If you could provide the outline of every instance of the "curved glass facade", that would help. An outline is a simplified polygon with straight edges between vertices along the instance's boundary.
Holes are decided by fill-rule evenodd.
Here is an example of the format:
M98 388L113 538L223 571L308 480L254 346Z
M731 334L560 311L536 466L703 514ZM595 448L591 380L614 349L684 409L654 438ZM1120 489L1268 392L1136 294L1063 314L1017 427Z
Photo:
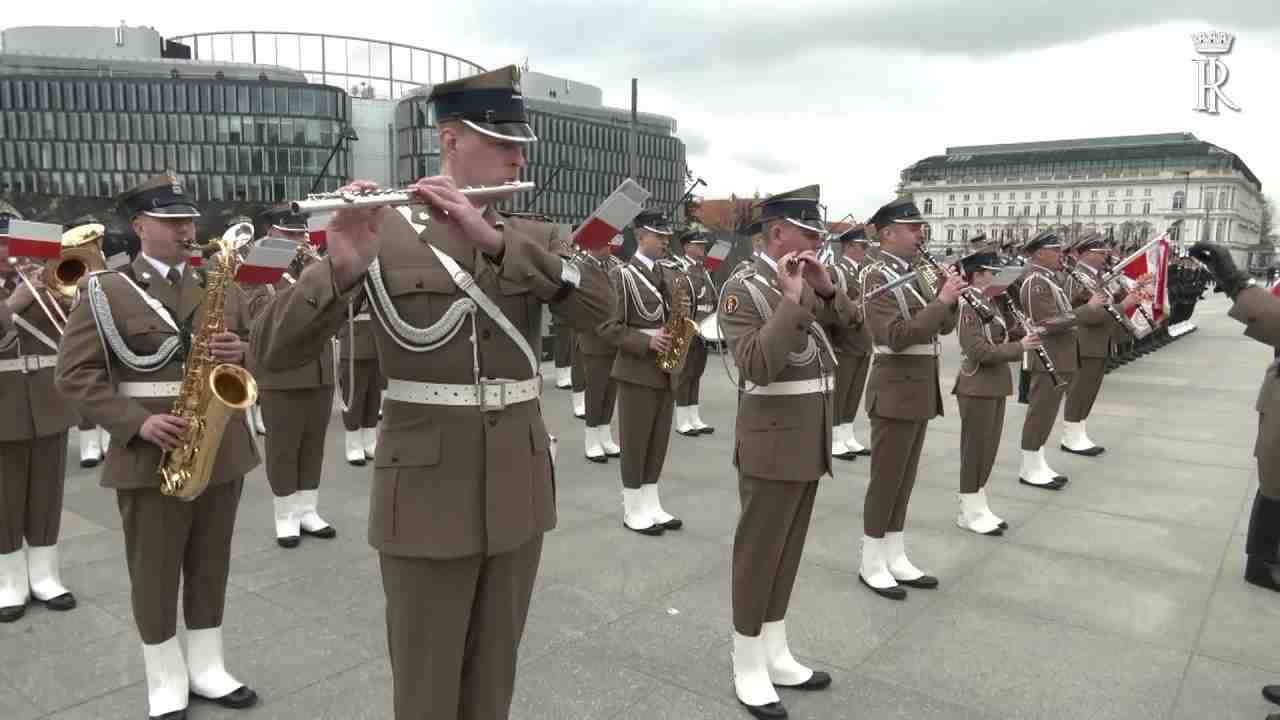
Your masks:
M193 34L173 37L168 40L190 49L190 59L207 62L227 62L274 65L290 68L305 73L309 82L344 88L355 98L398 99L419 85L440 83L484 72L484 68L475 63L447 53L401 44L348 36L296 33L231 31Z
M540 141L528 145L528 166L522 178L537 183L537 202L527 210L544 214L561 223L581 223L628 175L628 146L629 128L624 124L590 120L570 114L549 111L546 104L528 101L529 121ZM438 133L432 108L424 95L403 99L397 107L396 124L398 156L397 181L402 184L439 172ZM664 208L673 206L683 194L685 177L685 147L675 135L646 132L643 125L638 135L638 165L636 181L652 193L651 206ZM521 210L531 195L515 199Z
M181 175L198 200L272 203L301 197L309 191L350 116L350 100L343 91L325 86L266 80L9 76L0 76L0 192L111 197L150 175L170 168ZM348 143L343 143L321 178L321 189L334 190L349 173Z

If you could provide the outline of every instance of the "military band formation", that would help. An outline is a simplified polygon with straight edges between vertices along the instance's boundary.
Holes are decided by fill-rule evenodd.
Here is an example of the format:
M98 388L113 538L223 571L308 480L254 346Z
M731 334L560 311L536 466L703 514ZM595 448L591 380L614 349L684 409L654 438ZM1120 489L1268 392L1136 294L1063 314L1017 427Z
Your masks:
M542 414L541 342L544 311L557 329L555 386L571 389L573 415L582 419L585 459L619 468L622 530L653 537L682 529L678 506L664 505L660 491L672 430L687 443L716 430L703 417L698 396L712 346L723 342L738 395L732 458L741 504L732 547L732 685L738 701L755 718L787 718L782 691L822 690L833 677L798 660L789 648L786 619L820 480L839 463L870 457L858 579L876 596L896 600L941 586L925 558L908 553L908 511L930 422L944 412L939 357L944 336L955 334L963 357L952 387L961 418L956 525L989 538L1012 531L985 493L998 453L1009 398L1020 385L1026 402L1018 483L1053 492L1070 482L1050 464L1061 454L1104 456L1085 427L1108 370L1168 340L1165 327L1143 337L1128 320L1149 290L1107 271L1114 247L1100 234L1067 239L1047 229L1012 249L980 236L946 267L924 254L924 220L910 198L889 201L864 223L829 233L816 184L756 202L750 228L757 250L718 286L706 261L709 233L693 221L677 227L664 209L644 210L630 223L636 251L624 262L609 243L577 249L556 225L476 201L459 190L517 181L534 136L513 67L434 86L431 96L439 126L441 173L413 184L408 205L341 209L331 217L324 249L309 244L306 217L282 208L259 220L267 240L294 242L298 255L274 283L222 285L235 258L195 252L197 207L172 174L148 179L118 199L142 246L132 261L103 248L104 225L75 222L62 237L61 254L84 265L69 287L48 266L7 254L0 342L0 622L19 622L30 603L72 611L76 597L59 578L58 541L69 427L80 427L82 465L102 463L100 483L117 494L151 718L185 718L192 698L231 708L252 707L257 694L232 674L222 632L232 533L246 473L263 462L253 434L264 435L265 470L274 498L274 533L282 549L337 536L320 511L321 461L335 394L342 410L347 463L373 466L367 536L380 558L397 719L506 718L545 533L556 525L555 450ZM1261 480L1247 539L1247 581L1280 591L1280 367L1271 365L1262 388L1256 456ZM1253 283L1218 246L1196 245L1188 260L1228 294L1249 336L1280 349L1280 301ZM239 385L211 382L188 397L196 363L248 368ZM194 456L191 472L158 473L162 463ZM177 635L179 599L186 631L185 653ZM346 190L366 193L376 186L357 180Z

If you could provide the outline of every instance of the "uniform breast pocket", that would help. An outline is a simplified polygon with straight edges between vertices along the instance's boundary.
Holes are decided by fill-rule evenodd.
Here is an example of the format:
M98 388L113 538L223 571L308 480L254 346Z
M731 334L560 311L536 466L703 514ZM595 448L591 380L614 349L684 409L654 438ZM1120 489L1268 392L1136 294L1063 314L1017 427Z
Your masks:
M135 352L142 354L148 354L156 351L168 336L175 334L174 330L154 312L146 311L116 318L116 324L128 347Z
M505 280L500 278L498 282L499 295L498 304L504 314L523 330L529 328L540 327L540 303L530 292L527 286Z
M382 272L385 289L400 316L410 324L420 327L427 327L439 320L457 300L460 292L448 272L441 268L419 266L386 269Z

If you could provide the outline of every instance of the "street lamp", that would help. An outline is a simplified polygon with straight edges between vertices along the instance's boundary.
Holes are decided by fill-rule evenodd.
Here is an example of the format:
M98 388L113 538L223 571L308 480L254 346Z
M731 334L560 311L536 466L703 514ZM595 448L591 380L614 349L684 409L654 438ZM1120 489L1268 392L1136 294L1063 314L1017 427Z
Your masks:
M359 141L358 136L354 129L349 125L344 124L334 145L319 173L314 180L310 192L315 193L318 189L324 175L332 160L344 141Z

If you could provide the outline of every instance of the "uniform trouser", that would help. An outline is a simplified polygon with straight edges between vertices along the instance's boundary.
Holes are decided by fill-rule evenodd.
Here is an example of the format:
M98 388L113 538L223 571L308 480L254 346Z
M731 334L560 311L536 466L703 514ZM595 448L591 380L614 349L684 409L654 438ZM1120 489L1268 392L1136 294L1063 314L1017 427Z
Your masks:
M999 452L1006 406L1006 397L982 397L957 395L961 420L960 493L971 494L985 487Z
M837 363L835 370L835 394L833 404L834 425L840 425L854 422L862 398L871 362L871 355L859 355L838 353L836 357Z
M65 476L65 461L68 433L64 432L28 440L0 442L0 554L12 553L22 548L24 538L28 546L41 547L57 544L63 503Z
M872 449L870 478L864 502L864 533L869 537L882 538L886 532L903 531L909 501L914 485L928 425L928 420L901 420L870 414Z
M587 379L585 369L585 362L582 354L579 348L575 346L572 356L571 367L571 384L572 392L577 393L585 392L587 385Z
M555 344L554 365L557 368L571 367L574 350L575 340L573 330L569 327L561 324L557 329Z
M705 341L700 335L695 335L690 342L686 358L686 363L677 379L677 383L675 391L675 406L686 407L699 404L700 388L700 382L706 368L708 357L708 349Z
M732 609L735 631L750 637L759 636L763 623L784 620L804 547L818 483L770 480L739 474L739 488L741 508L732 551Z
M411 558L380 554L386 609L387 638L394 684L395 720L504 720L508 715L514 686L518 652L540 559L543 538L540 534L513 551L490 557L478 555L452 559Z
M667 452L674 409L673 394L669 388L658 389L618 380L619 434L628 449L623 453L620 464L623 487L629 489L638 489L643 485L657 483L661 474Z
M266 474L274 495L278 497L289 496L301 490L314 490L319 488L325 445L325 439L333 405L333 385L310 388L282 390L263 390L259 395L267 433L265 444Z
M1021 437L1021 449L1025 451L1036 451L1044 446L1056 422L1061 404L1067 389L1071 385L1074 373L1057 370L1058 377L1066 384L1060 388L1055 388L1052 380L1047 372L1034 369L1030 372L1030 385L1028 395L1028 405L1024 419Z
M185 501L163 495L158 488L119 489L117 498L124 533L134 618L143 644L159 644L171 638L176 634L178 589L181 579L184 621L187 629L206 629L222 626L232 536L243 483L243 478L227 483L209 486L195 501Z
M1066 422L1084 422L1089 416L1101 388L1106 368L1106 358L1080 357L1078 370L1075 374L1068 389L1063 410L1063 417Z
M340 387L344 400L350 396L350 407L343 414L344 428L349 431L376 427L378 423L382 390L385 384L376 359L354 361L354 381L352 388L348 388L348 360L341 360L341 367L338 372Z
M1255 455L1258 463L1259 489L1262 495L1280 501L1280 418L1275 417L1275 412L1260 412L1258 431L1255 446Z
M84 431L89 431L94 430L97 426L93 423L86 420L82 420L77 426L79 430Z
M618 385L611 375L614 355L587 355L579 352L578 356L581 360L585 377L585 422L588 427L597 427L611 424L618 392Z

